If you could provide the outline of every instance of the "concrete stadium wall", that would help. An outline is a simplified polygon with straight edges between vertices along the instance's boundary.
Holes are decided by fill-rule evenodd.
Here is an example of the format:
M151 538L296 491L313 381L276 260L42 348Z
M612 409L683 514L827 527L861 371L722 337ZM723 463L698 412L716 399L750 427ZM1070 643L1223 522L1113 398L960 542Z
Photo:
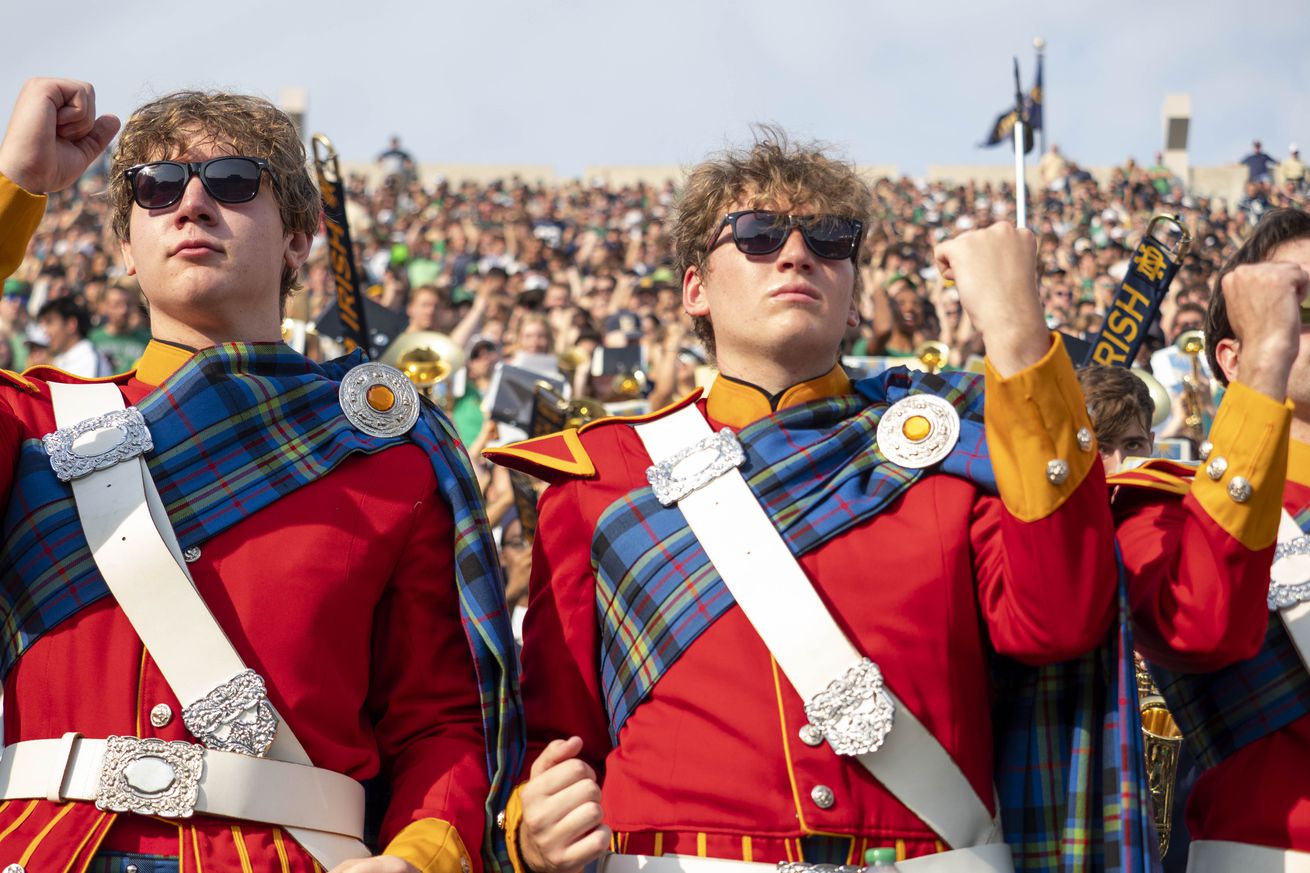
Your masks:
M529 183L555 184L565 181L550 165L524 164L423 163L418 166L419 180L429 188L441 177L455 183L470 181L480 184L517 177ZM585 167L582 176L583 181L602 180L606 185L623 186L641 182L658 187L670 179L681 183L685 168L675 164L662 165L597 165ZM1195 194L1207 197L1217 197L1234 204L1242 196L1247 176L1245 166L1235 164L1191 168L1190 190ZM1013 164L986 164L982 165L929 165L926 175L927 180L958 184L971 180L995 184L1013 181ZM376 163L343 161L341 167L346 175L361 174L373 185L380 180L382 172ZM859 165L857 169L868 181L899 176L899 168L894 165ZM1107 184L1113 172L1113 167L1086 167L1100 185ZM1027 173L1029 186L1039 182L1035 160L1029 162Z

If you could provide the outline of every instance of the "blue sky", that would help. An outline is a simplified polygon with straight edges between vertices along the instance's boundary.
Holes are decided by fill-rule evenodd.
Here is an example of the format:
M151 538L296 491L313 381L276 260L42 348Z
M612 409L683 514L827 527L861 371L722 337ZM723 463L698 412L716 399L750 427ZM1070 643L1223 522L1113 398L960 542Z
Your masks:
M126 1L115 4L45 0L6 15L12 30L0 62L0 118L5 120L22 80L33 75L68 75L95 83L102 110L125 114L146 99L182 87L212 87L258 93L276 100L283 87L300 86L309 92L308 127L331 135L345 160L371 160L395 132L420 161L548 164L570 175L591 164L685 164L726 143L747 140L751 121L777 121L795 135L829 141L856 162L895 165L912 175L940 163L1007 163L1004 151L974 148L1011 96L1011 56L1019 55L1026 88L1034 68L1033 36L1045 37L1048 138L1077 160L1092 165L1117 163L1131 155L1148 162L1162 141L1161 105L1169 91L1192 94L1191 160L1200 166L1235 161L1257 136L1278 159L1292 140L1310 148L1310 10L1303 0L1271 0L1258 4L1203 2L864 2L753 0L621 0L430 2L320 0L303 4L233 0L204 9Z

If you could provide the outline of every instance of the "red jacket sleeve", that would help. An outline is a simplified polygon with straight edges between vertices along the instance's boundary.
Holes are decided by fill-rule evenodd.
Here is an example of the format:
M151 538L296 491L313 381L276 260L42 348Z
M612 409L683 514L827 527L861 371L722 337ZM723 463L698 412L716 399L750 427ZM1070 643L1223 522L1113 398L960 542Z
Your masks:
M590 564L592 528L584 520L579 502L584 483L566 482L549 487L542 496L533 554L528 609L524 627L524 651L532 654L523 660L522 687L526 723L528 727L528 750L522 776L525 780L533 762L550 740L579 736L585 744L581 757L603 778L604 761L611 748L607 719L600 686L599 646L595 581Z
M475 868L479 867L489 781L486 770L484 737L474 663L461 622L452 561L453 523L449 509L436 493L414 506L412 534L377 607L374 620L373 651L368 707L392 796L381 827L381 841L384 846L412 823L434 819L454 825Z

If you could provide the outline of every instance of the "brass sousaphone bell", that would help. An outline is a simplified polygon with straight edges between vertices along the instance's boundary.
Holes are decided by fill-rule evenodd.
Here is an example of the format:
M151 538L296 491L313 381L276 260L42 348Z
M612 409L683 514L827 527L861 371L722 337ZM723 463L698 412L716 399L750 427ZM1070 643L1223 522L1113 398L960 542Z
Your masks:
M1154 406L1154 410L1151 424L1152 429L1157 428L1169 419L1171 412L1172 399L1168 389L1150 372L1140 367L1134 367L1129 371L1147 385Z
M389 345L381 358L381 362L399 368L421 392L430 397L432 388L447 379L465 365L465 353L448 335L430 331L405 332Z

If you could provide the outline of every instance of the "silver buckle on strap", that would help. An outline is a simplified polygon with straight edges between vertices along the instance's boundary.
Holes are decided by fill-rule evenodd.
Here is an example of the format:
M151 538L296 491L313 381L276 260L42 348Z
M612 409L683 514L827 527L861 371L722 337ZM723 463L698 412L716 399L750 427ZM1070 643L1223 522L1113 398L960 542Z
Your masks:
M822 733L836 754L855 756L871 753L880 748L893 725L894 704L884 685L880 670L869 658L863 658L805 704L805 712L810 723Z
M1275 611L1293 606L1310 599L1310 580L1295 584L1271 583L1267 597L1267 604L1270 611ZM1272 563L1276 564L1281 560L1297 556L1310 555L1310 536L1302 535L1293 539L1276 544Z
M265 682L257 673L248 669L210 691L206 696L183 709L183 721L189 731L211 749L263 758L275 739L279 722L267 697Z
M180 741L166 741L155 738L109 736L94 805L102 811L127 812L171 818L186 818L192 816L198 799L199 785L204 769L204 747Z
M724 473L742 464L745 459L744 451L736 436L730 429L725 428L704 438L647 469L647 479L662 506L671 506Z
M153 449L153 442L141 412L135 407L127 407L87 419L43 436L42 442L57 476L61 481L67 482L130 459Z

